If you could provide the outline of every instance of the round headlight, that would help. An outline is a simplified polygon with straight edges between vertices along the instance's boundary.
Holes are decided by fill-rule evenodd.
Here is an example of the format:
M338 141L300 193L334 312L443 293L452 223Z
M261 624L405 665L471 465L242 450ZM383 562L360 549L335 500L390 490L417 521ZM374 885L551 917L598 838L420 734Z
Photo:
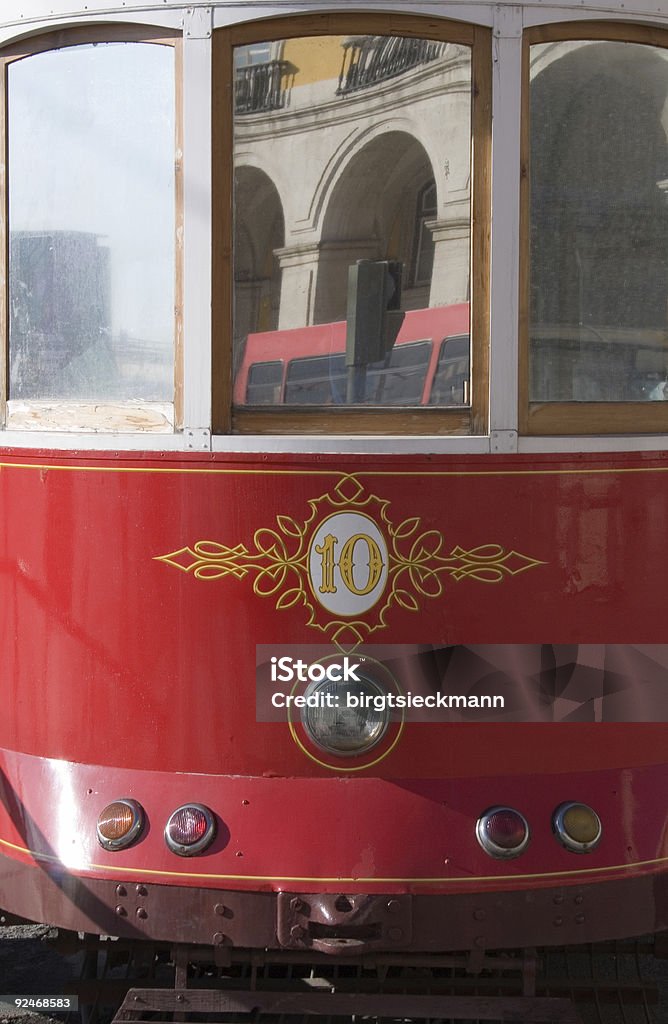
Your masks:
M144 813L142 807L136 801L123 798L108 804L99 815L97 823L97 836L100 843L106 850L118 850L126 847L135 841L141 832L144 821Z
M509 859L519 856L526 848L529 842L530 834L528 823L521 813L512 808L503 806L498 806L488 809L478 820L476 826L476 836L481 846L489 855L499 859Z
M203 851L213 840L216 830L215 818L210 810L201 804L188 804L180 807L171 814L165 829L165 840L170 850L181 856L190 856Z
M553 814L553 829L558 840L570 851L578 853L586 853L595 849L600 841L602 834L602 827L600 819L594 810L587 805L575 802L568 802L559 806Z
M337 681L325 680L311 683L303 693L308 705L301 711L302 724L310 739L322 749L342 757L353 757L366 752L380 742L386 732L390 718L386 690L371 678L361 675L358 681Z

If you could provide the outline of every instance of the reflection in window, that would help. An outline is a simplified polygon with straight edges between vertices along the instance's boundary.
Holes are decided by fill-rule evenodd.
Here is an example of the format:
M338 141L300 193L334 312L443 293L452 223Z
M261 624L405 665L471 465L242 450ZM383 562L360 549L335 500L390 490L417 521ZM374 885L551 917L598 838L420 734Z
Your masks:
M282 360L252 364L249 368L246 389L246 403L250 405L269 405L276 404L280 399L280 391L282 382L283 368Z
M531 49L531 371L530 398L534 401L598 402L664 399L664 383L668 378L667 304L668 300L668 51L640 44L578 41L536 45Z
M430 281L433 267L434 251L434 242L430 230L426 223L436 217L437 212L436 187L434 182L429 182L418 193L416 208L415 225L415 250L413 272L413 284L422 285Z
M136 400L169 402L173 400L174 218L173 47L132 43L110 43L48 51L15 62L9 65L9 301L10 399Z
M455 405L463 405L468 403L469 371L469 337L453 337L443 341L440 351L430 397L430 404L446 406Z
M235 114L248 114L281 109L284 105L286 96L285 81L288 70L288 64L280 59L281 43L262 42L245 46L236 47L234 51L235 85Z
M355 52L365 53L366 79L341 92L341 55L352 56L349 36L292 38L271 45L265 52L280 52L289 76L282 79L282 110L257 109L251 118L237 108L234 125L234 363L238 381L247 381L256 346L252 338L261 331L264 360L287 362L284 386L257 392L240 384L234 391L237 405L264 405L273 393L275 404L324 407L348 404L395 407L426 404L425 383L429 356L422 342L426 335L404 314L467 302L469 293L470 241L471 51L465 45L390 37L355 37ZM350 272L360 264L388 265L391 284L357 287ZM318 325L334 325L329 348L323 340ZM234 60L239 68L248 57L240 46ZM397 128L397 107L402 109L402 128ZM356 306L351 295L358 288Z

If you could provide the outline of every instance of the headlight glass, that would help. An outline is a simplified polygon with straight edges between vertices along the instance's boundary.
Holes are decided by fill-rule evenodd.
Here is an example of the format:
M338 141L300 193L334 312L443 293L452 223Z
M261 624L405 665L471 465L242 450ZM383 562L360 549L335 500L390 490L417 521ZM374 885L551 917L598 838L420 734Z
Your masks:
M481 815L476 824L476 834L478 841L487 854L498 859L509 859L519 856L526 848L530 839L530 833L529 826L525 818L520 812L513 808L505 806L494 806Z
M144 813L142 807L137 801L126 798L122 798L107 805L99 815L97 823L97 836L100 843L107 851L120 850L132 844L139 836L142 830L144 822Z
M168 821L165 830L165 840L170 850L181 856L191 856L201 852L209 846L216 834L216 825L213 813L202 804L185 804L173 812Z
M553 814L553 830L560 843L574 853L589 853L597 847L602 837L602 827L600 819L594 810L586 804L575 802L568 802L559 806Z
M386 732L390 718L386 690L374 680L360 674L359 681L346 682L325 680L311 683L303 694L311 705L301 709L301 721L310 739L322 749L342 757L353 757L369 750L380 742Z

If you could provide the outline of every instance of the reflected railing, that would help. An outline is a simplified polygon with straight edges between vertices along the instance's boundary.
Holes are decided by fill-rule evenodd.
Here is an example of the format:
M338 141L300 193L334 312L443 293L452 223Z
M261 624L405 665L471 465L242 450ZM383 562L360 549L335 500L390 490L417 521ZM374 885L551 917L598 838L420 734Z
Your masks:
M337 95L345 95L368 87L385 80L390 79L420 65L428 63L442 56L448 43L424 39L389 36L362 36L349 39L343 43L343 59L337 91Z
M235 109L237 114L259 113L282 109L285 103L286 91L283 79L289 62L278 60L274 60L264 63L251 65L236 69L235 96Z

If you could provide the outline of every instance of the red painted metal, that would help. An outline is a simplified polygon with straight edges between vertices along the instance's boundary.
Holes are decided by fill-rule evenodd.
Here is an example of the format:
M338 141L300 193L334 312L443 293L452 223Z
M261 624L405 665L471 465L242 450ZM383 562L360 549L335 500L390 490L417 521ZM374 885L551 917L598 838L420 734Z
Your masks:
M665 637L668 494L668 457L662 453L523 457L284 456L36 453L4 450L0 459L3 714L0 718L0 853L17 862L62 863L74 874L109 879L119 873L173 885L245 889L322 891L459 892L595 882L666 870L665 810L655 800L665 789L665 723L407 723L395 745L376 763L347 775L305 755L285 725L255 721L255 645L331 643L328 620L307 585L300 600L260 593L256 583L271 531L289 554L301 529L306 537L331 511L361 507L401 547L402 537L441 536L443 556L494 546L532 562L496 582L445 573L438 598L404 586L411 596L356 616L374 642L449 644L660 644ZM475 817L494 804L518 806L532 827L532 843L517 861L494 862L474 840ZM186 860L168 852L161 834L170 811L189 800L207 804L219 818L218 838L202 856ZM566 799L591 803L604 823L604 841L586 858L563 849L550 833L551 811ZM139 799L148 814L148 833L127 851L104 852L94 839L97 813L119 796ZM197 579L182 552L202 541L219 555L218 573ZM318 628L309 623L308 603L316 610Z

